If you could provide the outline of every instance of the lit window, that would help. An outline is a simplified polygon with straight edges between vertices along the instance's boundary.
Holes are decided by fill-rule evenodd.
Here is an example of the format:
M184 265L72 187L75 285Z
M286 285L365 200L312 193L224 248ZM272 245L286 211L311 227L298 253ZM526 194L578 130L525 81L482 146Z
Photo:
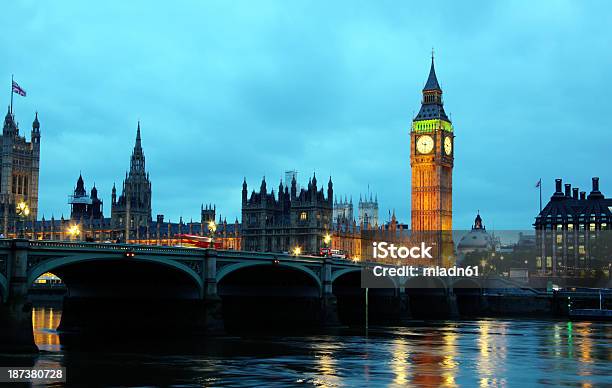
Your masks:
M300 215L300 221L306 221L307 219L307 212L301 212Z
M589 226L589 230L591 231L595 231L596 230L596 226L595 223L591 223Z

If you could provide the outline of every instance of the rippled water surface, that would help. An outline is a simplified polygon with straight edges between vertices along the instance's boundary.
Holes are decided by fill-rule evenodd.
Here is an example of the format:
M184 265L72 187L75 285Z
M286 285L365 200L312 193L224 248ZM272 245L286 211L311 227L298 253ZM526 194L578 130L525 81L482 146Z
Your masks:
M313 386L386 386L445 387L466 386L529 387L533 386L612 387L612 323L596 322L569 322L565 321L488 319L465 321L436 321L416 322L405 327L373 327L365 337L360 331L300 336L276 336L245 338L230 337L204 340L198 343L157 346L163 342L164 332L152 337L145 346L118 351L115 346L105 347L101 342L98 350L84 349L65 349L54 329L59 323L61 311L49 308L36 308L33 313L36 341L42 352L36 362L40 366L66 366L69 382L75 385L148 386L285 386L290 385Z

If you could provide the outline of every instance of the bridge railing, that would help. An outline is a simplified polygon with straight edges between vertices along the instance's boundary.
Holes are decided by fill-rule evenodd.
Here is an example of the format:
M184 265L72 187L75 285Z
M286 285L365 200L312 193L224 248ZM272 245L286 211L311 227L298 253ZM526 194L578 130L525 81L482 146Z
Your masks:
M251 259L292 261L306 263L320 263L324 260L350 265L360 265L348 260L310 256L296 256L284 253L257 252L234 250L217 250L209 248L190 248L170 246L143 245L137 244L100 243L94 242L45 240L27 240L30 248L36 250L64 250L85 251L128 252L147 254L177 255L184 256L198 257L202 258L213 253L217 258L224 259L236 259L247 258ZM0 239L0 248L10 248L15 240L26 241L22 239Z
M29 240L29 247L36 249L57 249L80 250L95 250L116 251L148 253L177 254L195 256L203 256L207 250L202 248L187 248L179 247L157 246L130 244L104 243L86 242L64 241L36 240ZM12 240L0 240L0 247L5 246L10 248Z

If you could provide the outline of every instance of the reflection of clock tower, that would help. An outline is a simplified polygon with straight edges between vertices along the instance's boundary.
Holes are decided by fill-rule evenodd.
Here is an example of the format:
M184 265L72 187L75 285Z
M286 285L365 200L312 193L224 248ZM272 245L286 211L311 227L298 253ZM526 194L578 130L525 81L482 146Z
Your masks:
M443 108L442 92L435 73L433 55L429 76L423 90L423 97L421 109L413 121L411 130L410 155L410 161L412 172L412 211L411 218L413 231L450 231L452 227L452 176L454 153L454 142L453 127Z

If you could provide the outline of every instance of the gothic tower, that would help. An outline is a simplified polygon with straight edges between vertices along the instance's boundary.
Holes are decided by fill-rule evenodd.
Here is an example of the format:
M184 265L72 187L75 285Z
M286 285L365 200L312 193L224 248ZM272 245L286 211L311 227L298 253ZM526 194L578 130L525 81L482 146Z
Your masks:
M452 227L452 175L454 159L454 130L451 122L444 110L442 96L442 90L437 79L434 66L434 60L433 55L428 79L422 92L423 96L421 109L413 121L410 136L410 162L412 175L411 220L412 231L450 231Z
M21 202L25 202L30 210L29 218L33 220L37 219L40 149L40 123L36 112L32 126L31 137L29 142L19 132L18 124L13 113L9 108L4 120L3 129L0 138L0 147L1 151L0 160L0 216L2 224L0 231L7 236L9 226L16 216L15 205Z
M149 175L145 168L145 158L141 143L140 123L138 123L136 140L130 163L130 168L123 183L123 188L122 193L117 199L116 194L116 189L114 186L112 193L111 216L113 228L122 231L126 240L130 238L135 234L137 238L140 230L150 224L151 220L151 183L149 179Z

